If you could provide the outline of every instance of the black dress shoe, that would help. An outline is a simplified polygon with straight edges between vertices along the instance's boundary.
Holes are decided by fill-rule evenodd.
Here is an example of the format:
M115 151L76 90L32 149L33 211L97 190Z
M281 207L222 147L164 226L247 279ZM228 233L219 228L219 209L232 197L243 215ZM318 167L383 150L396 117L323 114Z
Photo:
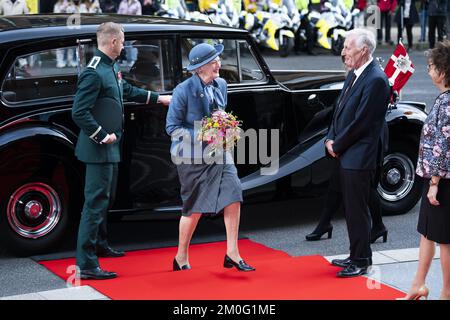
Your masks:
M317 227L313 232L309 234L305 237L307 241L315 241L320 240L322 236L326 233L328 233L328 238L329 240L332 236L332 234L333 226L329 225L324 228L321 228Z
M99 267L91 269L81 270L80 271L79 278L84 280L91 279L98 280L102 280L116 278L118 275L114 272L110 272L103 270Z
M253 271L257 270L253 267L247 264L244 260L240 260L239 263L234 262L228 255L225 255L224 262L224 267L226 268L230 268L235 267L240 271L245 271L245 272L249 271Z
M345 268L350 265L352 264L352 260L349 258L345 258L347 259L335 259L331 261L331 263L332 265L340 267Z
M346 278L359 276L367 274L369 266L358 266L355 264L350 264L342 270L337 273L338 278L339 277Z
M126 254L123 251L115 250L110 247L105 247L107 248L101 248L97 249L97 253L98 257L122 257Z
M187 264L182 266L180 266L175 258L174 257L173 264L173 271L188 270L192 268Z
M383 237L383 241L384 243L387 242L387 237L388 231L384 226L383 228L377 229L372 229L371 232L371 243L375 243L378 238Z

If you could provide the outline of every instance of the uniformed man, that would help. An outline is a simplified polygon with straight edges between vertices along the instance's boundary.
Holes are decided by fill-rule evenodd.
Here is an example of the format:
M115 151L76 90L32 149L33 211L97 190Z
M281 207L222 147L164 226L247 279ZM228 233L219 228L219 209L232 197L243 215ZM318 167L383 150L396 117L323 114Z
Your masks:
M172 96L160 96L156 93L134 87L126 82L122 77L118 65L115 61L123 49L124 35L122 26L111 21L100 25L97 31L98 48L89 64L79 77L77 90L72 111L72 119L81 128L75 152L78 159L86 163L85 192L85 200L79 228L76 257L76 263L79 268L78 277L82 279L108 279L116 277L116 273L103 270L99 267L98 256L119 257L125 254L109 247L106 236L106 217L108 208L113 202L117 181L118 163L120 159L120 141L122 133L122 128L116 132L109 132L99 124L93 115L94 107L98 110L98 105L104 98L116 101L111 106L120 108L119 112L114 114L121 119L110 119L121 123L123 115L123 97L136 102L151 104L160 103L168 105Z

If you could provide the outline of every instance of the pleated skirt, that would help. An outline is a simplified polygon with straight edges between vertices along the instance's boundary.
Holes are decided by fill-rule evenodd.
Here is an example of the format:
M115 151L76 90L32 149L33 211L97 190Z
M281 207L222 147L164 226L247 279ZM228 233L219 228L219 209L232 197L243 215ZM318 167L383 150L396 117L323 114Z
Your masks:
M434 206L430 204L427 195L429 187L429 179L424 179L424 186L421 203L418 222L417 231L428 239L437 243L450 244L450 179L441 179L439 183L437 198L440 204L439 206Z
M198 213L212 215L223 213L223 209L227 206L235 202L241 202L243 201L241 184L237 174L237 170L234 164L178 164L177 169L181 188L180 192L183 205L182 216L189 216L193 213Z

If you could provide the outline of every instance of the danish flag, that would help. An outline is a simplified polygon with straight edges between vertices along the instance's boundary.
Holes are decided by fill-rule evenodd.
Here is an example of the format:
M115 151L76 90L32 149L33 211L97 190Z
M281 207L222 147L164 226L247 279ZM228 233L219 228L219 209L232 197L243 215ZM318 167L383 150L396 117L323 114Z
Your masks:
M386 75L388 76L390 85L392 86L392 89L398 92L400 91L414 72L415 71L414 67L404 46L400 40L399 43L384 69Z

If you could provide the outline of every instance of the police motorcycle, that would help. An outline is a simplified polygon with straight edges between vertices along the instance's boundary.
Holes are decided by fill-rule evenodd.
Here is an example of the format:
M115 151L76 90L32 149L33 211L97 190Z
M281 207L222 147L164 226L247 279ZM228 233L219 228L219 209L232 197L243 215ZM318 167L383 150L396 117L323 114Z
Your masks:
M345 41L346 31L351 30L353 26L354 17L359 14L360 10L356 8L351 11L346 8L342 0L331 0L331 2L324 3L324 5L327 10L322 12L321 16L324 21L323 24L322 32L326 33L328 43L330 44L327 47L331 48L332 53L336 55L340 55Z
M291 20L286 20L287 24L287 27L296 35L300 28L301 22L301 16L298 10L294 1L295 0L283 0L283 11L287 14L290 19ZM295 41L295 35L294 37L294 43Z
M216 3L211 3L205 13L208 17L211 23L216 24L228 26L233 27L232 22L230 18L228 17L226 9L224 4L217 5Z
M160 8L156 14L158 16L179 19L190 20L190 14L188 10L184 0L167 0L163 2L165 3L161 3Z
M211 22L207 14L199 12L200 11L192 11L194 12L189 12L189 20L197 22L210 23L212 23Z
M276 44L281 57L285 57L289 55L290 52L294 45L295 31L295 27L291 18L288 13L287 7L283 5L281 6L274 2L271 2L269 8L269 15L271 19L274 23L269 25L267 30L268 30L270 35L273 36ZM300 20L298 19L296 28L298 28ZM269 30L270 26L273 30ZM257 14L258 17L258 11Z
M298 33L300 45L299 46L303 48L307 46L308 36L314 38L311 40L319 46L330 51L332 47L328 38L328 33L330 30L330 25L328 21L323 18L320 12L313 10L303 9L301 12L301 19L304 19L309 24L309 28L313 31L309 34L306 28L301 25Z
M254 14L245 11L241 11L239 22L239 27L248 30L255 41L259 45L260 49L269 48L275 51L279 51L281 57L286 57L293 46L294 34L288 27L285 19L290 20L286 13L279 13L275 14L265 11L258 11Z
M239 26L239 14L241 11L241 7L232 2L234 1L232 0L221 0L220 6L221 6L222 11L226 14L230 21L230 26L233 27L238 28Z

